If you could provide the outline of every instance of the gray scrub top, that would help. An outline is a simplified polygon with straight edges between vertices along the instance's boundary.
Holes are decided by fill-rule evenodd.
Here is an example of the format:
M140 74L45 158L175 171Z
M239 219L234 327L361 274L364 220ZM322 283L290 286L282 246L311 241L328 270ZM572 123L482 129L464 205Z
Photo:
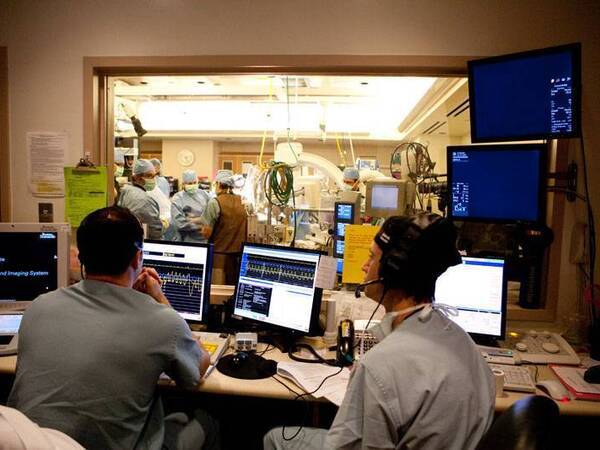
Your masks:
M437 449L466 450L475 448L482 436L492 423L495 403L495 383L491 371L470 337L457 325L435 309L426 321L421 321L416 314L410 316L365 355L355 368L342 404L327 435L324 449Z
M200 379L199 367L200 350L187 325L172 308L158 303L148 295L130 289L99 281L85 280L67 288L62 288L37 298L24 314L20 330L19 349L16 377L8 402L10 406L17 408L40 426L60 430L75 439L86 448L118 449L137 448L161 448L164 432L161 402L154 400L156 384L161 373L166 372L180 387L191 388L197 385ZM141 437L146 422L147 426Z

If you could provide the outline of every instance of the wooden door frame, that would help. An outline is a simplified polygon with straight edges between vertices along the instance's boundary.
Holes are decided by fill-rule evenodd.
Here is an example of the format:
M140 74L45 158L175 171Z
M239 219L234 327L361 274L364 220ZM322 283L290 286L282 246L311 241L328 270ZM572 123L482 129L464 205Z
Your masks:
M11 199L11 181L9 125L8 68L8 51L7 47L0 47L0 221L5 222L10 222L12 218Z
M369 76L417 76L450 77L467 75L467 61L475 57L463 56L341 55L209 55L205 56L101 57L84 57L83 66L84 150L90 152L95 161L112 166L112 155L107 155L106 149L107 139L105 127L106 115L101 108L106 108L107 88L105 81L111 76L129 76L146 74L161 75L262 74L342 75ZM560 275L561 245L564 216L564 196L555 196L550 222L560 242L555 242L549 254L545 302L544 309L509 311L508 320L555 321L558 299L558 282ZM565 158L559 153L557 166L565 162Z

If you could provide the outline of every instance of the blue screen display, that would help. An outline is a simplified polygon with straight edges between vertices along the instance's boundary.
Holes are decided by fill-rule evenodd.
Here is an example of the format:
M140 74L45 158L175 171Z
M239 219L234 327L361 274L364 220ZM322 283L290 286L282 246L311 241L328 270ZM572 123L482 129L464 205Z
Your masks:
M545 159L545 146L541 144L527 144L523 145L457 146L448 147L448 182L451 190L450 205L450 215L458 219L464 219L507 222L517 221L534 222L541 219L541 193L543 177L541 171L542 164Z
M337 209L336 213L338 221L339 220L347 220L351 221L352 220L353 210L353 205L349 204L338 204L336 205Z
M531 54L508 56L497 59L474 61L469 63L470 100L471 110L471 133L473 142L549 138L557 136L569 136L574 137L579 135L579 102L578 95L580 72L578 52L579 46L567 46Z

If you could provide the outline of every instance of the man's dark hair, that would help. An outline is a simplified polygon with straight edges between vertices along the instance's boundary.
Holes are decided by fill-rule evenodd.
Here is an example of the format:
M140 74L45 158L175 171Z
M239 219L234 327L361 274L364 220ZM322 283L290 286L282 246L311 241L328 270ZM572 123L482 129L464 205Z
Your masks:
M375 241L383 251L380 263L380 276L386 289L402 289L406 295L413 296L419 300L431 300L434 295L436 280L448 267L460 264L461 259L455 245L457 237L456 229L452 223L438 215L429 213L422 213L409 217L389 217L375 237Z
M85 217L77 231L77 244L79 252L79 259L88 274L103 275L119 275L125 272L135 254L143 246L143 229L139 221L128 209L116 206L112 206L94 211Z

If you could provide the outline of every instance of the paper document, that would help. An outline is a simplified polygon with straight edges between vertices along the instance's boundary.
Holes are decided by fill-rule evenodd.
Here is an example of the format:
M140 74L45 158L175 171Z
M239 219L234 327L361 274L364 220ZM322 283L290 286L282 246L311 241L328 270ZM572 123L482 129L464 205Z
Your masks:
M67 219L72 227L78 227L83 219L91 212L104 207L107 205L107 175L105 167L98 167L91 169L82 168L64 167L64 177L66 188L65 214Z
M337 276L337 259L329 256L322 255L319 260L318 269L317 267L316 286L317 288L328 289L334 289L335 283Z
M314 397L319 398L324 397L338 406L342 403L350 377L350 372L348 368L343 368L340 373L340 367L331 366L320 364L296 362L279 362L277 368L277 374L282 376L291 380L307 392L311 392ZM312 393L323 381L326 377L338 373L328 378L316 392Z
M28 132L26 136L27 145L29 177L29 187L33 195L43 197L62 197L64 194L64 185L63 170L68 143L67 134L63 132Z
M356 225L347 225L345 229L345 239L343 263L342 283L362 283L364 279L364 273L361 269L369 256L369 251L374 237L380 228L376 226Z

